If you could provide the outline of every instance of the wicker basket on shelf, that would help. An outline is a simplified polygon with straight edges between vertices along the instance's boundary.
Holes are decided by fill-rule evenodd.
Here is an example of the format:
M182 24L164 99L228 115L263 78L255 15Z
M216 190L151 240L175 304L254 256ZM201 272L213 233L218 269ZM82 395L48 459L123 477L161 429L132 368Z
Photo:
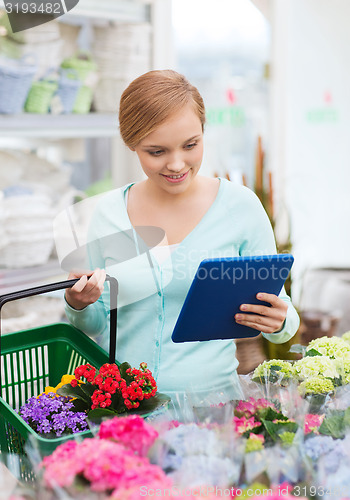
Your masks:
M36 65L31 63L28 58L19 60L2 57L0 57L0 113L9 114L19 113L23 111L23 107L36 71Z
M239 365L237 369L238 374L246 374L252 371L261 363L266 359L263 349L262 340L262 336L260 333L257 337L249 338L235 339L236 347L236 357L239 362Z
M31 113L46 114L50 111L50 107L52 98L58 87L57 78L45 77L37 81L33 82L32 86L28 94L27 99L25 105L25 111Z
M73 108L73 113L83 114L89 112L91 108L93 96L93 90L97 81L97 66L90 54L81 52L76 55L76 56L65 59L61 64L61 68L68 70L74 70L77 74L82 84L77 93Z
M82 83L74 69L68 70L61 69L60 74L57 90L51 102L51 112L63 113L67 114L72 112L74 107L77 100L78 92L82 85Z

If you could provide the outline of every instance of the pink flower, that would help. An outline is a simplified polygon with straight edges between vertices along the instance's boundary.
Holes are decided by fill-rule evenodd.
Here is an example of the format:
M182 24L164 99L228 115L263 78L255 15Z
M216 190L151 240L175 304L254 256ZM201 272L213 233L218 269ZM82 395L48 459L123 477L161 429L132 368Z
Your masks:
M304 433L307 434L313 432L317 434L318 434L318 429L322 423L324 418L324 415L311 414L307 414L305 417L304 424Z
M98 434L101 439L110 439L125 446L127 448L133 451L140 456L146 456L150 448L158 436L158 432L150 425L145 422L139 415L131 415L126 417L116 417L102 422Z
M254 441L258 441L262 443L262 445L265 441L265 439L263 435L262 434L258 434L250 433L249 438L250 440Z
M119 489L127 489L153 483L167 483L167 477L160 467L152 465L146 457L136 456L132 450L128 450L121 444L105 439L88 438L79 443L72 441L59 446L52 455L41 463L44 470L44 483L48 488L63 487L71 486L78 477L82 478L88 482L92 491L101 492L108 492Z
M260 411L267 408L271 408L277 410L274 404L263 398L258 399L256 400L251 396L248 401L241 400L235 408L235 414L238 416L244 416L248 418L254 415Z
M238 434L242 434L248 430L251 430L261 425L259 422L255 422L254 417L252 417L248 419L244 416L240 418L236 417L233 417L234 428L235 430Z

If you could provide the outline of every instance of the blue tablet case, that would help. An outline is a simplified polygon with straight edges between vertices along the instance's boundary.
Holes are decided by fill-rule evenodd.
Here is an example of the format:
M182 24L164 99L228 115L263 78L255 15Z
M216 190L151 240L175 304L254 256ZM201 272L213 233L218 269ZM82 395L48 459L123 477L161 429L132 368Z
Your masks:
M252 304L269 305L268 303L261 301L256 298L257 293L262 292L278 295L282 288L288 276L294 260L291 254L272 255L209 259L203 260L199 266L184 303L172 334L172 342L182 342L224 339L237 339L257 336L260 332L252 328L237 323L234 319L235 314L240 312L239 308L242 303Z

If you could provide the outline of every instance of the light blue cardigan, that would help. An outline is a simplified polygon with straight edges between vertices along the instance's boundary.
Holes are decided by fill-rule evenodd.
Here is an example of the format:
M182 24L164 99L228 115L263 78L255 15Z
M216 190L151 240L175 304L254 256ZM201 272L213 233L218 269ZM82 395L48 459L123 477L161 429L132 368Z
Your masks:
M274 235L268 218L259 200L251 190L220 178L220 187L215 201L199 223L161 265L144 252L127 260L123 254L120 259L125 261L118 263L118 250L112 242L101 245L90 254L90 268L104 268L109 275L117 277L119 284L117 340L117 358L120 362L127 361L133 366L138 367L140 362L146 361L156 380L159 391L173 396L177 393L191 392L204 396L214 392L220 395L222 400L242 397L236 370L239 363L235 357L236 349L234 341L214 341L177 344L172 342L171 335L186 295L199 264L204 258L267 254L276 254ZM89 239L95 240L107 235L132 229L125 203L125 194L132 183L121 188L108 192L99 202L92 218ZM80 311L66 305L66 314L72 324L92 337L107 351L109 346L109 292L106 284L104 293L97 302ZM263 334L270 342L283 343L290 339L298 330L299 318L289 298L283 290L279 296L288 304L288 313L283 329L275 334Z

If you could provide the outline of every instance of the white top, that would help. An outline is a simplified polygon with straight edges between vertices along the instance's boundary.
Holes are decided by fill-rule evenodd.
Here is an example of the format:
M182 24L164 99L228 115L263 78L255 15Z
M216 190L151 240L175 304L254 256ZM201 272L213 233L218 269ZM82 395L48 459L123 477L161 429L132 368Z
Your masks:
M154 247L150 250L151 255L157 260L158 264L162 264L170 255L172 252L178 248L180 244L178 242L177 244L167 245L158 245ZM125 204L127 208L128 196L129 190L126 190L124 197L125 199Z

